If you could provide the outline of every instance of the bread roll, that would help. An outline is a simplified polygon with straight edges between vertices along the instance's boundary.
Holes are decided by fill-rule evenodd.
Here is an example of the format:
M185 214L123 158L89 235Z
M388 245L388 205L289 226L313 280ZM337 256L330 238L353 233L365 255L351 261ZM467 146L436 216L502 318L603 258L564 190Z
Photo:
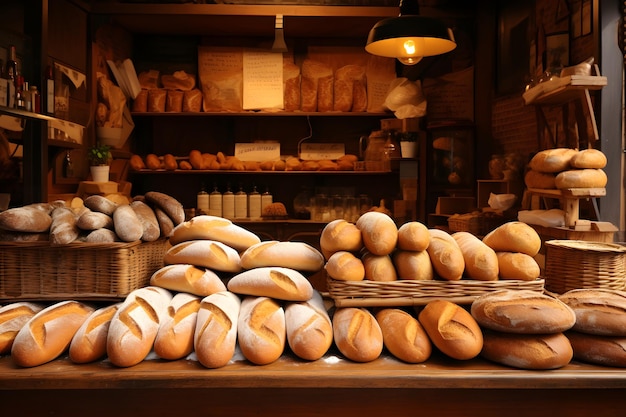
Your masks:
M484 281L494 281L498 279L499 273L498 259L496 252L471 233L467 232L457 232L451 235L459 246L463 255L465 266L465 272L468 278Z
M241 266L245 269L249 269L272 266L289 268L304 271L316 272L322 269L324 265L324 258L320 252L312 246L304 242L288 241L277 241L276 240L259 242L249 247L241 254Z
M556 175L553 173L545 173L533 170L528 170L524 176L524 182L527 188L544 189L556 189L555 181Z
M113 214L113 221L115 233L122 241L129 242L140 240L144 232L144 228L137 214L129 204L118 205Z
M411 280L430 280L434 279L434 271L430 257L427 251L418 251L398 250L393 253L393 260L397 273L398 279Z
M70 208L60 207L53 210L51 214L52 222L50 226L50 238L49 240L51 245L63 245L71 243L77 239L80 233L80 231L77 225L77 218L74 212Z
M321 251L327 260L333 253L339 251L358 252L363 246L362 234L356 225L343 219L336 219L326 224L320 235L320 247Z
M418 316L419 321L428 335L433 344L443 353L452 358L460 360L467 360L476 357L481 351L483 344L483 337L482 332L478 324L471 314L457 304L444 300L435 300L429 302L422 310Z
M284 350L286 337L286 327L284 311L277 301L267 297L259 297L251 296L243 299L238 320L237 333L239 346L244 357L254 364L263 365L276 361L282 354Z
M220 277L213 271L209 269L201 268L188 264L172 264L163 267L153 273L150 279L150 285L158 286L169 290L188 293L204 297L217 292L221 292L226 290L226 286Z
M382 332L384 345L390 353L400 360L409 363L420 363L426 361L430 356L432 352L432 346L429 338L422 326L416 318L404 311L396 308L385 308L376 313L376 319L380 326Z
M533 369L538 370L557 369L569 364L573 356L572 346L563 333L543 334L517 334L489 331L485 330L483 348L480 356L497 363L521 369Z
M496 252L499 270L499 278L505 280L509 279L516 280L532 281L538 279L540 276L541 271L539 266L534 258L526 254L517 252Z
M434 270L441 278L452 281L461 279L465 268L465 263L462 251L457 243L451 235L444 231L437 229L429 229L430 239L429 245L427 251L430 257Z
M147 108L148 112L165 112L166 100L167 94L167 90L158 88L148 90L148 99Z
M497 252L519 252L524 253L532 257L536 256L541 248L541 238L533 227L525 223L517 221L512 221L504 224L491 231L483 238L483 242Z
M364 245L367 250L373 254L378 255L389 255L396 247L398 236L398 230L396 224L390 216L381 212L367 212L360 216L356 223L357 228L361 231Z
M240 226L236 225L229 220L218 216L201 215L195 217L176 226L170 236L170 242L175 245L184 241L201 239L218 241L233 248L238 251L244 251L249 247L260 242L260 238L255 234Z
M237 341L237 326L241 303L239 297L229 291L222 291L210 295L202 299L197 315L194 337L194 348L199 362L204 366L212 369L224 366L230 361L234 354Z
M105 356L108 332L111 320L121 305L121 303L116 303L98 309L91 313L74 335L69 347L69 357L72 362L77 363L86 363L95 361Z
M103 196L95 194L89 196L84 199L84 206L92 210L93 211L103 213L111 217L117 207L117 204Z
M198 296L183 292L179 292L173 296L167 309L167 313L160 324L158 330L154 343L154 351L160 358L172 360L183 358L190 354L193 350L194 344L194 334L196 326L196 320L201 300Z
M534 155L529 164L530 168L536 171L547 173L557 173L569 169L571 159L578 151L574 149L564 148L555 148L553 149L543 150Z
M595 149L592 148L588 149L584 149L579 151L571 157L570 164L572 168L581 169L602 169L606 167L607 161L606 155L602 151Z
M241 271L240 256L236 250L220 242L209 240L189 240L175 245L168 249L164 256L164 260L165 264L191 264L200 267L208 268L216 271L231 272L236 273Z
M383 346L383 336L381 328L373 315L366 308L347 307L349 308L340 308L336 310L332 318L333 332L335 344L341 353L348 359L357 362L369 362L378 358L382 352Z
M228 290L238 294L269 297L282 300L293 301L308 301L312 296L313 292L313 288L310 282L299 272L293 269L281 267L260 267L242 272L234 276L228 281L227 286Z
M135 290L128 295L112 319L107 337L107 354L110 362L119 367L129 367L140 363L152 350L158 330L166 315L172 296L170 292L159 287L150 286Z
M580 188L602 188L606 186L608 179L606 173L601 169L579 169L575 170L571 170L560 172L555 179L555 185L557 189Z
M103 228L101 229L93 230L85 237L84 241L90 243L111 243L116 242L120 240L119 238L113 230Z
M15 338L20 329L36 314L45 307L39 303L27 302L14 302L0 307L0 356L10 352Z
M362 281L365 276L365 271L363 262L352 253L345 251L339 251L332 254L325 265L325 269L328 275L333 279L344 281Z
M169 216L175 225L182 223L185 219L184 209L181 203L173 197L163 193L155 191L150 191L145 193L145 198L148 203L161 209Z
M158 221L152 208L142 201L137 200L130 203L130 206L135 212L142 225L143 231L140 239L145 242L149 242L157 240L161 234Z
M410 221L401 225L398 230L398 240L397 245L399 249L410 251L417 251L417 252L426 250L430 242L430 235L427 228L423 223L416 221Z
M295 355L302 359L314 361L321 358L328 350L332 344L333 338L332 324L329 316L326 310L322 297L319 292L314 291L311 299L303 302L291 302L286 304L285 311L286 331L288 344Z
M365 275L365 279L373 281L378 281L385 282L397 280L397 275L395 267L392 260L391 255L375 255L368 252L365 252L361 259L364 267Z
M484 294L475 299L471 306L471 314L482 327L493 330L511 333L528 334L558 333L571 329L576 320L575 312L563 302L540 292L529 290L511 290L506 289Z
M113 229L113 219L109 215L99 212L88 209L79 216L76 222L76 226L80 229L86 231L91 231L104 228Z
M11 350L11 356L16 364L23 367L32 367L46 363L58 357L68 348L74 335L82 324L94 310L91 306L75 301L60 301L38 312L20 329L15 338Z
M626 292L617 290L597 288L598 289L577 289L571 290L559 296L558 299L568 305L574 312L576 316L576 321L572 329L578 332L606 336L615 336L626 337Z
M572 347L574 358L581 361L604 366L619 367L626 368L626 337L614 336L606 336L590 334L573 331L569 331L565 333Z
M21 207L10 208L4 211L0 212L0 228L9 231L35 233L48 232L53 220L48 212L32 206L25 206Z

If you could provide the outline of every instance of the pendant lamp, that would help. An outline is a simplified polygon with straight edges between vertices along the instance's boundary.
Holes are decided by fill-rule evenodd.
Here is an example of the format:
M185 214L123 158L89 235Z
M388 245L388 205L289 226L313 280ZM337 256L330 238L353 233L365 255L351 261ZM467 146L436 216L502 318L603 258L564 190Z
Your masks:
M452 31L439 20L419 15L419 6L417 0L400 0L400 16L389 18L380 21L370 30L365 50L374 55L397 58L400 62L406 65L413 65L419 62L423 57L443 54L455 49L456 45Z

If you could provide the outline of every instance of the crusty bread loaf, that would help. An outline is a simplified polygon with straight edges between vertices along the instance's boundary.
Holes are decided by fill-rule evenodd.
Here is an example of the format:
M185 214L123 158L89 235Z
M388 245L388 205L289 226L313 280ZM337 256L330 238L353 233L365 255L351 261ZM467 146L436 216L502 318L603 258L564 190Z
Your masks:
M430 257L433 268L437 275L444 279L452 281L461 279L465 268L465 263L462 251L457 243L452 236L443 230L435 229L429 229L430 241L427 251Z
M150 279L150 285L158 286L172 291L185 292L203 297L226 290L226 286L220 277L214 271L204 268L199 268L193 265L187 264L172 264L163 267L153 273Z
M572 329L579 332L584 333L607 336L615 336L626 337L626 292L617 290L598 288L593 289L577 289L571 290L559 296L558 299L568 305L574 312L576 316L576 321Z
M164 88L170 90L174 90L189 91L196 87L196 78L194 74L189 74L183 70L173 72L172 74L161 74L161 82Z
M228 291L222 291L210 295L202 299L197 315L194 337L194 348L199 362L204 366L212 369L224 366L230 361L234 354L237 342L237 328L241 302L238 296Z
M69 347L69 357L72 362L77 363L86 363L95 361L105 356L108 332L111 320L121 305L121 303L104 306L91 313L74 335Z
M240 256L236 250L220 242L211 240L191 240L189 241L184 241L173 246L167 250L164 256L164 262L167 264L190 264L211 269L216 271L231 272L235 273L241 271Z
M290 112L300 110L300 88L301 78L300 67L292 62L284 61L283 64L283 82L284 110Z
M486 330L484 334L484 343L480 356L497 363L517 368L543 370L560 368L568 364L573 356L572 346L563 333L541 334L514 334Z
M540 268L536 260L532 257L526 254L518 252L496 252L499 270L499 278L504 280L509 279L531 281L538 279L541 273Z
M167 90L166 99L165 112L182 112L184 91L176 90ZM167 164L165 169L168 169Z
M30 206L20 207L10 208L4 211L0 212L0 229L8 230L9 231L34 233L47 232L51 226L52 220L49 212Z
M140 240L144 232L143 226L137 214L129 204L121 204L123 205L118 205L113 214L113 218L114 230L117 235L122 241L129 242Z
M457 304L444 300L432 300L419 312L418 319L434 345L443 353L452 358L460 360L467 360L476 357L481 351L483 344L483 337L481 329L476 321L469 312Z
M167 90L160 88L148 89L148 99L147 108L148 112L164 112L166 104Z
M366 251L361 258L364 267L365 275L365 279L373 281L393 281L397 280L397 275L395 267L392 260L391 255L375 255Z
M183 292L179 292L173 296L167 309L167 313L160 324L158 330L154 343L154 351L160 358L172 360L183 358L190 354L193 350L194 344L194 335L196 324L197 314L200 306L201 298L198 296Z
M50 238L49 240L51 245L65 245L73 242L80 236L80 230L77 226L77 217L71 209L66 207L58 207L53 210L51 214L52 222L50 226Z
M578 151L575 155L573 155L570 161L571 168L582 169L603 169L607 163L607 159L605 154L601 151L597 149L590 148Z
M212 240L221 242L239 251L244 251L249 247L260 242L260 238L252 232L240 226L233 224L230 220L217 216L201 215L195 217L176 226L170 236L170 242L175 245L184 241L205 239L206 240Z
M556 187L555 182L556 174L552 173L545 173L533 170L528 170L524 176L524 182L527 188L544 189L555 189Z
M430 256L426 250L420 251L396 250L393 254L393 262L396 269L398 278L406 280L430 280L434 279L434 272Z
M498 259L496 252L474 235L468 232L457 232L452 234L452 236L459 246L463 255L465 266L465 273L468 278L484 281L493 281L498 279L499 273Z
M160 237L161 233L156 215L151 207L144 202L139 200L136 200L130 203L130 206L135 212L142 225L143 231L141 238L142 241L149 242L157 240Z
M244 357L254 364L263 365L273 362L281 356L285 348L286 334L286 327L284 311L278 302L272 298L251 296L243 299L238 320L237 333L239 346Z
M291 302L286 304L285 311L286 331L288 343L293 353L301 359L310 360L316 360L321 358L328 350L332 344L333 338L332 324L320 292L314 291L310 300L302 302Z
M113 221L112 217L106 214L88 209L77 218L76 225L79 229L86 231L91 231L104 228L113 229Z
M358 252L363 246L363 242L361 232L354 223L349 222L343 219L336 219L326 224L320 235L320 247L321 251L327 260L333 253L339 251Z
M183 95L183 101L182 112L200 112L202 108L203 96L202 91L196 88L188 91L185 91Z
M326 261L325 269L328 275L333 279L344 281L360 281L364 279L365 273L363 262L352 253L345 251L337 251L331 255L327 262Z
M483 238L483 242L497 252L518 252L525 253L532 257L536 256L541 247L541 238L533 227L525 223L517 221L512 221L499 226L490 232Z
M405 311L397 308L386 308L377 312L375 317L381 328L382 332L384 345L390 353L400 360L410 363L420 363L426 361L430 356L432 352L432 346L429 337L417 319Z
M428 229L423 223L416 221L412 221L402 224L398 229L398 240L397 245L399 249L410 251L421 251L426 250L430 242L430 234L428 233Z
M182 223L185 219L184 209L181 203L173 197L161 192L153 191L145 192L145 198L148 203L162 209L171 219L175 225Z
M529 290L516 290L504 289L484 294L475 299L471 306L471 314L482 327L498 331L523 334L542 334L562 332L572 328L576 320L575 312L564 303L556 298L544 294L540 292Z
M555 185L557 189L580 188L602 188L606 186L608 178L605 172L601 169L578 169L574 170L561 171L555 178Z
M148 90L143 87L132 102L132 108L131 108L133 112L147 112L148 104Z
M100 229L94 230L88 233L85 237L84 241L90 243L110 243L115 242L120 240L116 233L112 230L104 228Z
M293 301L308 301L312 296L313 292L313 288L310 282L299 272L293 269L281 267L260 267L241 272L234 276L228 281L227 286L228 290L238 294L257 296L264 296L282 300Z
M0 307L0 356L10 352L14 339L21 328L36 314L44 308L42 304L30 302L14 302Z
M92 307L79 302L70 300L56 303L38 312L20 329L15 338L11 350L11 355L15 363L20 366L27 367L37 366L48 362L58 357L68 348L75 333L93 311Z
M313 112L318 111L319 80L323 78L330 80L330 109L325 110L332 110L332 81L333 73L332 68L324 63L311 59L305 59L302 64L301 71L302 76L301 81L301 110L307 112ZM327 96L329 94L327 87L323 90ZM328 96L322 99L328 102Z
M111 321L107 338L107 354L110 361L115 365L121 367L127 367L135 365L145 359L152 349L160 325L166 316L168 307L173 295L168 291L159 287L150 286L135 290L128 295L116 313Z
M365 67L354 64L349 64L338 68L335 72L333 90L334 95L333 100L333 110L343 112L347 112L352 111L354 102L354 88L357 83L362 85L365 84Z
M567 169L570 167L570 160L578 151L574 149L564 148L554 148L540 151L533 156L528 164L530 168L536 171L548 173L557 173Z
M597 335L573 331L569 331L564 334L568 338L573 350L573 355L575 359L586 362L604 366L621 367L626 367L626 337Z
M290 241L280 241L272 240L257 243L247 248L241 255L241 266L245 269L273 266L295 269L301 271L317 272L323 268L324 264L324 257L316 248L304 242Z
M369 362L378 358L382 352L383 346L383 336L381 328L373 315L366 308L347 307L337 309L332 317L333 332L335 344L339 350L346 358L356 362Z
M364 245L368 251L376 255L385 255L389 254L396 248L398 237L398 230L396 225L392 218L385 213L372 211L362 214L359 218L356 223L357 228L361 231Z
M155 206L153 209L159 225L160 232L162 237L170 237L171 234L175 227L174 223L168 215L160 208Z
M84 199L84 206L96 212L100 212L112 216L114 212L117 207L116 203L105 197L100 195L95 194L89 196Z

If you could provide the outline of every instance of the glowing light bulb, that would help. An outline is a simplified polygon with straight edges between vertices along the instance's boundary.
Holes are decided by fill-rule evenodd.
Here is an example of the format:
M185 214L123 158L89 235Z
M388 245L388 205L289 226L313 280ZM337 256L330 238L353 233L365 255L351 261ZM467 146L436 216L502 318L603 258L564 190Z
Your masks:
M421 61L423 57L418 57L420 56L416 57L401 57L397 58L402 64L407 65L414 65Z
M414 55L416 51L416 46L414 41L410 39L403 43L403 47L407 55Z
M405 65L414 65L421 61L422 57L420 56L416 56L416 49L417 49L415 41L411 39L409 39L403 42L402 46L404 50L404 56L398 58L399 61Z

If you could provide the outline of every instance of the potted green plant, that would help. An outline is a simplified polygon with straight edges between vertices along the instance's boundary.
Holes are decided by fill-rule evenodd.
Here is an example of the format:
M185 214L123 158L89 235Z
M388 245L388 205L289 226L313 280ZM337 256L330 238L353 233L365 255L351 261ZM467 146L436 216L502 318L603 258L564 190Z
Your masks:
M95 182L108 182L109 178L110 163L112 159L109 145L103 145L98 142L87 150L87 157L89 161L92 180Z
M417 146L418 132L411 132L407 131L400 134L400 140L401 156L404 158L415 158L417 155Z

